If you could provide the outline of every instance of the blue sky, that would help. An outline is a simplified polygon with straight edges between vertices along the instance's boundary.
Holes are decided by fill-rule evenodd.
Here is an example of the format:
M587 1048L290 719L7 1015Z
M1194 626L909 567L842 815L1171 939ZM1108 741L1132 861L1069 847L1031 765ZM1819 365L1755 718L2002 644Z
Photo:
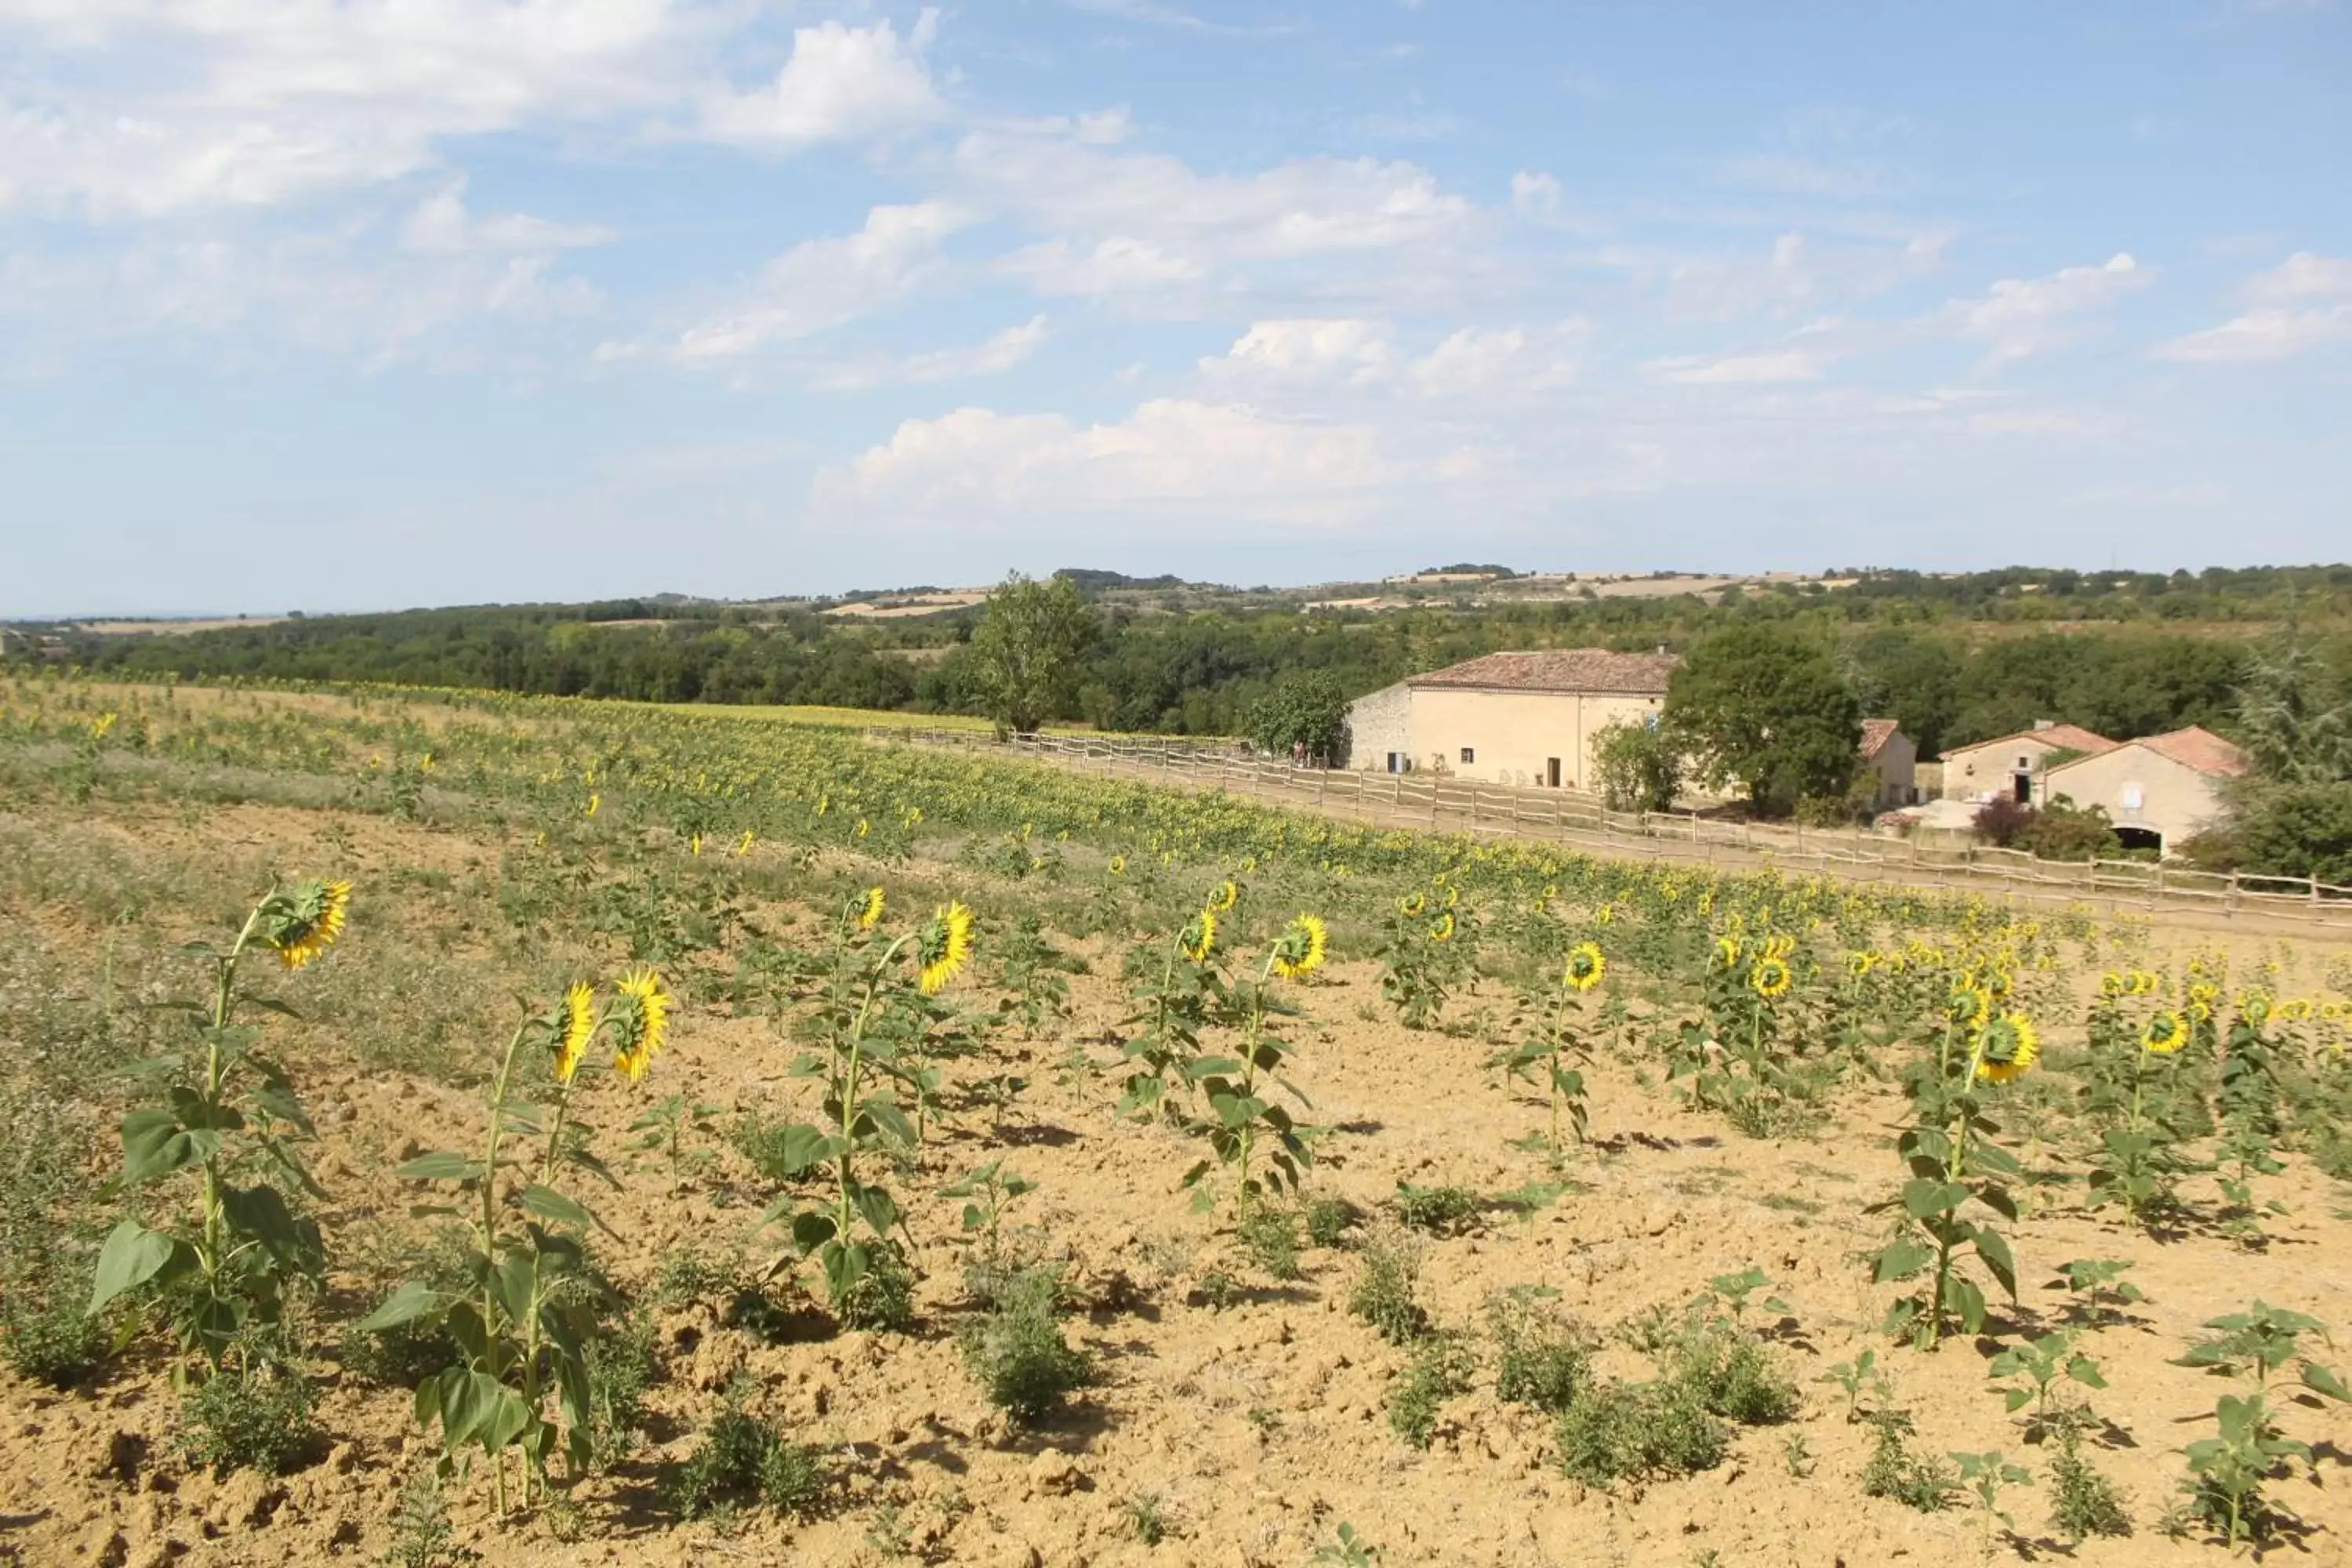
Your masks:
M1090 565L1248 583L1312 581L1470 558L1554 570L2054 563L2162 568L2352 555L2352 16L2340 0L2138 0L1962 5L1003 0L935 8L728 0L0 0L0 614L359 608L680 591L751 597Z

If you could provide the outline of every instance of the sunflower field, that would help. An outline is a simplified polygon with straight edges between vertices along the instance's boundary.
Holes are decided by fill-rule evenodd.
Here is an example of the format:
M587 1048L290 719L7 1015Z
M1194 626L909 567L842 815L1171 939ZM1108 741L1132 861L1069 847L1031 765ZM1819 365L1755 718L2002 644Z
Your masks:
M1405 832L789 720L444 691L110 686L59 671L0 686L0 1407L12 1499L0 1511L0 1563L1023 1563L2129 1562L2350 1551L2345 1329L2352 1310L2352 947L1885 887L1600 858L1537 844Z

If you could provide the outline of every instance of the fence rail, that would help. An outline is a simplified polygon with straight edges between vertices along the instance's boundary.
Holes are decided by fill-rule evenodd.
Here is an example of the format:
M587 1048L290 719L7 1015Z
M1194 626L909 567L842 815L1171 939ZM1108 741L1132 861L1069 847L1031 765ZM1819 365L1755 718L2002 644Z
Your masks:
M1513 788L1437 775L1391 774L1296 765L1284 760L1237 754L1233 742L1022 734L1001 741L984 732L892 728L868 730L871 740L1028 756L1111 774L1152 777L1304 808L1377 826L1457 830L1527 838L1622 856L1802 868L1846 878L1982 891L2031 900L2265 917L2352 932L2352 889L2310 879L2212 873L2149 861L2053 861L1987 846L1723 820L1685 812L1612 812L1596 797L1561 790Z

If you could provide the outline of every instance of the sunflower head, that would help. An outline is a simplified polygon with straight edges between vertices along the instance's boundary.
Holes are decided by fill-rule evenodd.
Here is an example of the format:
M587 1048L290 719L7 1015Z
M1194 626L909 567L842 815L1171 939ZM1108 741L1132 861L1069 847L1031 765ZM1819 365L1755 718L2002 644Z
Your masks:
M570 1084L597 1028L593 986L585 983L575 983L567 988L553 1016L554 1077L560 1084Z
M1978 1078L1988 1082L2008 1082L2029 1071L2039 1058L2040 1043L2036 1030L2025 1015L2007 1011L1990 1019L1982 1026L1978 1053Z
M273 895L264 903L260 923L261 941L277 953L282 964L290 971L299 969L320 957L340 936L346 922L352 889L350 881L310 881L299 885L289 891Z
M868 889L861 898L855 901L855 920L858 930L869 931L874 930L883 917L887 903L884 887L877 885Z
M2179 1050L2187 1041L2189 1031L2183 1016L2178 1010L2158 1011L2148 1019L2141 1033L2141 1044L2146 1050L2154 1054L2168 1055Z
M1756 963L1750 973L1750 984L1759 995L1767 999L1776 999L1788 992L1792 983L1792 972L1784 958L1768 954Z
M1127 869L1127 859L1123 854L1113 855L1108 864L1108 874L1114 878L1125 876Z
M1717 938L1714 945L1713 957L1717 967L1728 971L1737 965L1740 958L1741 945L1736 937L1727 934Z
M1600 982L1605 973L1605 959L1597 942L1586 942L1572 946L1567 956L1562 982L1568 988L1580 994L1588 992Z
M2102 976L2100 987L2101 995L2107 998L2118 997L2126 993L2126 982L2124 976L2115 972L2108 972Z
M1398 909L1402 915L1408 918L1417 918L1425 911L1427 900L1422 892L1415 891L1402 896L1398 900Z
M1285 978L1300 978L1314 972L1323 964L1328 952L1328 930L1320 916L1303 912L1297 916L1276 940L1272 952L1272 970Z
M1444 889L1443 900L1443 907L1448 910L1453 910L1458 906L1460 894L1458 887L1448 883Z
M2313 1004L2306 998L2294 998L2279 1004L2275 1015L2280 1021L2285 1023L2302 1022L2310 1018L2313 1013Z
M1207 900L1207 907L1217 912L1230 911L1237 904L1241 894L1239 884L1234 879L1229 878L1222 881L1212 891Z
M1878 962L1878 954L1874 951L1865 949L1853 952L1848 955L1848 968L1850 974L1856 978L1862 978L1872 973Z
M925 996L937 994L964 969L971 953L973 917L971 911L959 900L939 907L932 917L918 931L919 988Z
M2238 998L2237 1009L2241 1019L2258 1031L2269 1022L2273 1010L2273 1001L2265 993L2252 992Z
M1430 924L1429 934L1432 941L1442 943L1452 941L1456 930L1456 919L1451 909L1442 911Z
M642 966L625 973L616 984L616 994L608 1016L616 1037L614 1068L632 1082L641 1081L665 1042L673 999L655 970Z
M1990 1012L1990 999L1985 992L1974 986L1963 983L1955 984L1948 995L1945 1010L1947 1019L1951 1023L1969 1028L1980 1027L1986 1021Z
M1180 949L1193 963L1205 963L1214 952L1217 939L1217 919L1214 910L1204 907L1181 931L1178 937Z

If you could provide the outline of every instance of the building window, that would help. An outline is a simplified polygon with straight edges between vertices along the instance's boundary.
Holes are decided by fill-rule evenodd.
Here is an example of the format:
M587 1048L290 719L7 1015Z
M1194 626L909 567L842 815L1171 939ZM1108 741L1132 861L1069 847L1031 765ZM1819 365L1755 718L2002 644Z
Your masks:
M1469 764L1475 763L1475 748L1466 746L1460 749L1460 762L1465 764Z
M2018 758L2017 764L2017 771L2031 771L2032 763L2030 756L2021 753Z
M2137 783L2126 783L2121 787L2120 797L2123 809L2128 812L2137 812L2143 809L2144 796L2143 786Z

